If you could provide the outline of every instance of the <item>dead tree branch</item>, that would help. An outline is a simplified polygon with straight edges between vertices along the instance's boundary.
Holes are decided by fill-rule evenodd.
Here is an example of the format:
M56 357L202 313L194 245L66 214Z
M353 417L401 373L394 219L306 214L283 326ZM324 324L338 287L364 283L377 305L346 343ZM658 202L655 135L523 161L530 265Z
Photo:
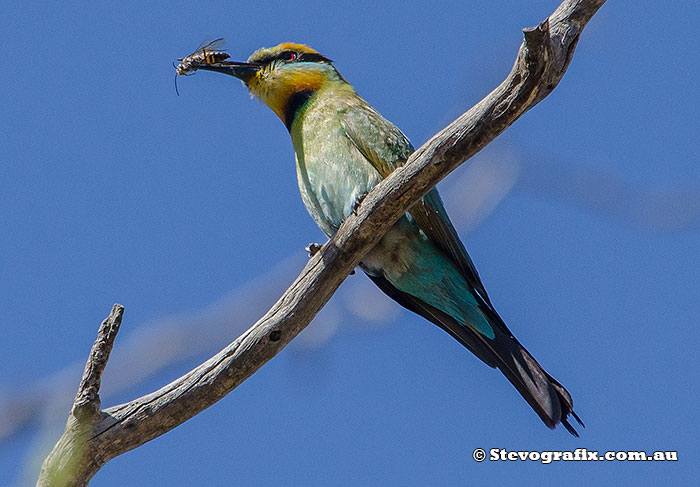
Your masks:
M102 374L106 366L122 321L124 306L115 303L110 314L100 325L97 338L92 346L73 405L70 412L64 433L43 464L38 484L53 485L74 485L74 480L84 468L88 457L95 453L88 447L93 428L106 414L101 412L99 392Z
M454 169L478 152L554 89L566 71L583 28L606 0L565 0L550 17L538 26L524 31L524 39L512 70L506 79L485 98L418 149L403 166L395 171L368 194L356 213L349 216L332 239L315 253L301 273L279 300L257 323L217 354L193 370L155 392L100 412L98 395L99 377L112 344L106 338L104 347L96 342L64 434L44 463L38 486L84 486L107 461L163 434L217 402L283 349L311 320L365 255L389 228L408 208ZM104 336L114 338L117 325Z

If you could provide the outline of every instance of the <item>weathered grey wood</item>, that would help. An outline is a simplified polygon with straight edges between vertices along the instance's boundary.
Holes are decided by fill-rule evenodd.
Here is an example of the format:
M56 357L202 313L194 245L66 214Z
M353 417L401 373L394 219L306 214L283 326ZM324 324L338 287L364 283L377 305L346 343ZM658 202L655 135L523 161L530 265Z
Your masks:
M64 433L44 462L39 476L38 485L77 485L74 480L83 473L95 452L89 444L94 427L106 414L101 412L99 392L102 374L106 366L122 321L124 306L115 303L110 314L101 324L98 330L98 335L91 349L73 405L69 415Z
M253 326L220 352L193 370L155 392L95 414L84 415L93 421L74 426L74 407L64 434L45 462L37 486L84 486L107 461L165 433L218 401L261 367L302 331L368 251L375 245L390 226L416 201L449 173L484 147L554 89L566 71L583 28L606 0L565 0L547 20L538 26L524 31L524 39L512 70L506 79L485 98L418 149L403 166L394 172L369 193L355 214L350 215L333 238L311 257L305 268L274 306ZM94 387L99 387L99 373L96 381L84 379L78 397L91 396ZM86 370L94 359L91 354Z

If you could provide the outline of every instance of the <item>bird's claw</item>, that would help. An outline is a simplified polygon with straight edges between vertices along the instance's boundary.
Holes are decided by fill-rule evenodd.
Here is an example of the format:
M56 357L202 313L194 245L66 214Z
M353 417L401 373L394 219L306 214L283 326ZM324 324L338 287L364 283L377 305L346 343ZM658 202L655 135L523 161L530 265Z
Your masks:
M308 257L311 258L315 256L321 249L323 245L316 243L309 243L305 248L308 254ZM350 271L350 275L354 275L355 274L355 270Z
M364 193L356 196L352 206L352 213L357 216L357 211L359 208L363 200L364 200L368 193Z
M307 251L309 258L311 258L317 254L320 250L322 247L322 245L317 243L309 243L305 249Z

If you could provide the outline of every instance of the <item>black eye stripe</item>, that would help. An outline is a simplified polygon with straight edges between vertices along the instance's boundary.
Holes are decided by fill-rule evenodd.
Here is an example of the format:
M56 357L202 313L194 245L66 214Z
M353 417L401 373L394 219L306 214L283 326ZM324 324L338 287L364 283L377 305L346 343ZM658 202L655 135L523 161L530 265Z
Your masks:
M256 61L257 63L264 64L268 64L274 61L297 62L307 62L330 63L333 61L318 53L312 53L289 50L285 50L273 56L267 56Z
M292 61L296 59L298 55L295 51L287 50L288 51L283 51L274 58L278 60L288 61Z
M318 53L300 53L297 59L300 61L311 62L320 62L331 63L331 60L322 55Z

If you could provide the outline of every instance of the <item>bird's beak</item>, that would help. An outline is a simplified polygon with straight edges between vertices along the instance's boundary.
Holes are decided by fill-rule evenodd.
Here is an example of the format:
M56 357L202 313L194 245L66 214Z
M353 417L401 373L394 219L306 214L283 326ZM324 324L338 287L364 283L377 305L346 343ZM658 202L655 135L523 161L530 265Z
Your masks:
M211 63L199 65L198 69L218 72L230 75L238 78L247 83L261 68L261 66L257 64L242 62L225 61L218 63Z

